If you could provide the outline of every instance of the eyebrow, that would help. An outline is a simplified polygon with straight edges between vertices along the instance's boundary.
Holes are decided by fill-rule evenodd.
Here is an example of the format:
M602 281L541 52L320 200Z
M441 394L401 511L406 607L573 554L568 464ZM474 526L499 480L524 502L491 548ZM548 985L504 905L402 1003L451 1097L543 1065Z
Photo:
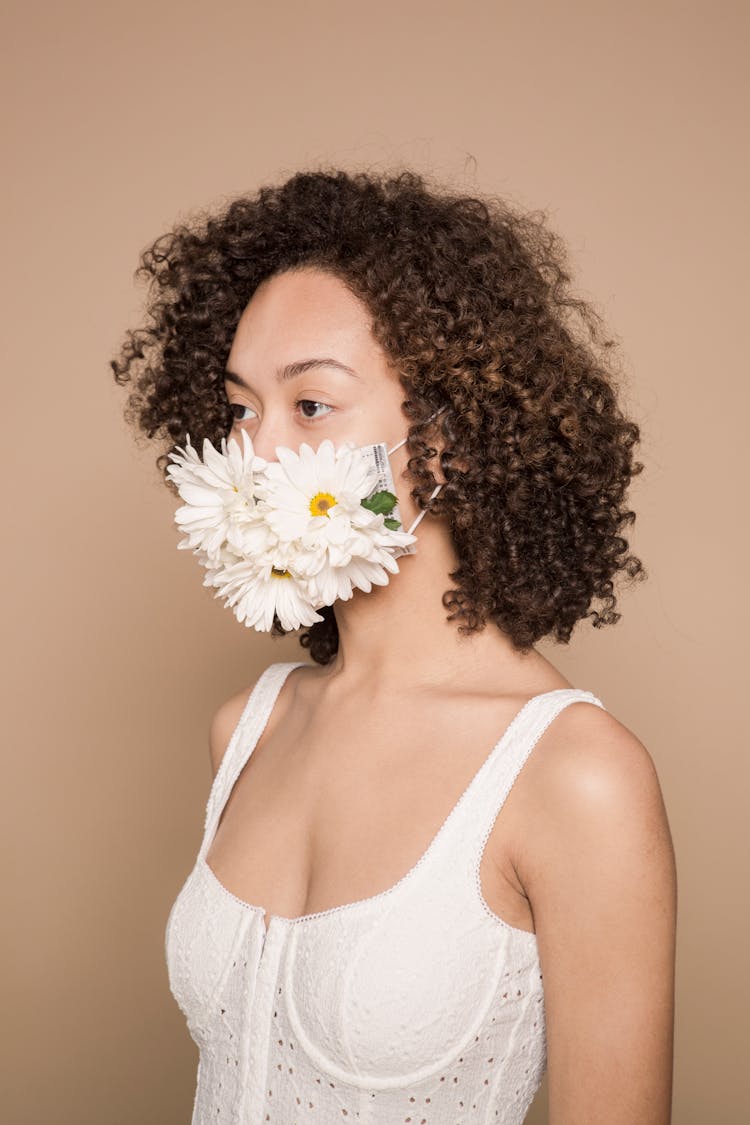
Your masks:
M337 360L329 357L320 357L318 358L311 358L290 363L276 371L276 378L278 382L282 382L293 379L310 370L322 367L332 367L340 370L358 379L358 374L351 368ZM251 389L248 383L236 372L226 369L224 373L226 381L234 383L247 389Z

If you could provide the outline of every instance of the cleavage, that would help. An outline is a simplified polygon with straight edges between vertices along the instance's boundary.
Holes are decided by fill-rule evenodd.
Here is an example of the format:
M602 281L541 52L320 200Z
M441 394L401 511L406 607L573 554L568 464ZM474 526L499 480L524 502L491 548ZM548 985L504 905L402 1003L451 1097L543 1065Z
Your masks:
M330 745L330 720L326 724L327 747L309 718L290 708L285 721L268 728L236 778L205 859L215 877L230 894L270 916L293 919L330 910L379 895L399 882L423 856L455 804L522 703L509 701L503 718L496 703L484 711L483 734L472 735L470 754L466 745L456 754L458 733L449 738L440 714L434 715L432 732L412 713L412 730L397 722L397 738L394 729L394 715L369 721L366 742L360 726L339 716L336 744ZM520 927L530 928L520 894L509 884L505 897L513 914L524 916ZM485 852L481 871L490 875L492 887L498 882L496 862ZM455 729L455 704L451 726Z

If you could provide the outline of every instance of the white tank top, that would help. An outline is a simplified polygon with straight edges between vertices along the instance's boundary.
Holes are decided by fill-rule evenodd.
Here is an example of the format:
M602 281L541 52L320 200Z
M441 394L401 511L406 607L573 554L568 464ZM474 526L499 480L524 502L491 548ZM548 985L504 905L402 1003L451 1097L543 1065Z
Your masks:
M535 934L510 925L493 913L482 897L479 872L484 846L511 786L539 737L563 707L578 700L604 706L591 692L573 688L548 691L532 698L514 717L416 864L392 888L366 899L292 919L270 915L266 930L263 908L240 900L222 885L204 860L229 793L260 737L286 676L305 662L271 664L256 683L214 778L207 804L204 834L196 863L172 907L166 927L166 953L170 987L200 1053L191 1125L297 1125L357 1120L360 1125L517 1125L523 1120L545 1072L546 1052L543 988Z

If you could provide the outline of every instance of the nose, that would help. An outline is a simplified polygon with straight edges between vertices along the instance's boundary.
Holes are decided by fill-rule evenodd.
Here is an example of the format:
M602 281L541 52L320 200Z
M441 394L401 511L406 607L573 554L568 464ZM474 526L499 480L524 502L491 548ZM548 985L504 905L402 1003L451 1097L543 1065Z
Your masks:
M277 460L276 451L277 446L285 446L297 450L299 443L287 426L269 419L265 419L252 431L246 427L246 431L251 440L254 453L268 462ZM242 440L238 427L232 427L231 436L235 437L241 444Z

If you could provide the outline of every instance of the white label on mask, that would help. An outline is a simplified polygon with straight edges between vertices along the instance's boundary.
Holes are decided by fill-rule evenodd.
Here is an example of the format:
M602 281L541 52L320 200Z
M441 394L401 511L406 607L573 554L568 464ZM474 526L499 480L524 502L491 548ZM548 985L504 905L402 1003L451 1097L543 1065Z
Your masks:
M387 450L387 444L384 442L359 447L361 452L364 456L367 464L376 477L376 481L370 494L380 491L388 491L396 495L394 483ZM399 557L403 554L412 554L416 550L413 544L408 547L394 548L394 557ZM399 530L404 530L397 502L392 511L386 518L398 520L400 525Z

